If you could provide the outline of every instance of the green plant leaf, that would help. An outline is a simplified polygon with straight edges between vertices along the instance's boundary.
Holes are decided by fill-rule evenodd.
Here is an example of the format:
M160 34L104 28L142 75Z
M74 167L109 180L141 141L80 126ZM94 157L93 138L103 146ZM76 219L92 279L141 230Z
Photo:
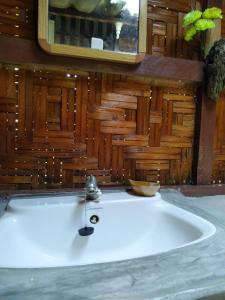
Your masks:
M190 12L184 16L183 21L183 27L187 27L188 25L192 24L196 21L201 18L202 14L202 12L198 10L194 10Z
M186 33L184 38L186 42L187 40L187 42L191 41L197 32L195 27L193 26L189 29L188 29Z
M202 17L206 19L221 19L223 18L222 14L222 10L221 9L216 7L211 7L213 8L208 8L203 12Z
M194 25L197 31L206 31L204 30L215 28L215 24L212 20L208 19L201 19L197 20L194 24Z

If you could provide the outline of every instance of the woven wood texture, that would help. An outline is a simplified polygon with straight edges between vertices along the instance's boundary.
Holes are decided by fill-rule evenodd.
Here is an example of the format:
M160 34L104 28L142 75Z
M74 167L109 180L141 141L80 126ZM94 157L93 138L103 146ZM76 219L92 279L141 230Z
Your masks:
M143 180L159 181L163 184L191 183L192 145L195 111L195 87L178 82L160 81L145 79L124 77L116 75L92 74L85 76L70 75L55 72L22 70L17 71L12 68L0 70L0 188L34 188L57 187L71 187L84 183L86 174L94 174L101 184L124 184L128 178Z
M147 53L149 54L183 58L195 59L199 59L199 51L200 47L198 42L186 43L183 38L184 36L184 32L182 26L182 19L185 13L186 13L190 10L201 6L201 1L191 0L178 0L174 1L162 0L149 0L148 3L147 39ZM13 1L0 0L0 34L13 36L17 38L23 38L34 39L37 35L37 2L34 0L11 0Z
M0 34L12 36L16 38L22 38L35 39L37 30L36 29L37 11L36 6L34 0L13 0L9 1L5 0L0 0Z
M189 11L196 8L201 9L201 1L196 1L184 0L178 1L156 0L148 1L148 17L147 28L148 32L147 37L147 53L149 54L183 58L194 59L199 59L200 51L200 43L196 40L190 43L184 42L184 30L182 26L182 21L185 14Z

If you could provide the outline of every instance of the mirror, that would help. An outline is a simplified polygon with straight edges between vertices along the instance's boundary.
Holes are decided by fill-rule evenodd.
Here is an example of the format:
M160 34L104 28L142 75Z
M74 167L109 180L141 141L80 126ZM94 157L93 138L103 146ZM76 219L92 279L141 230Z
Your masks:
M39 42L43 49L51 53L65 55L118 61L130 63L140 62L144 56L146 45L147 0L63 0L39 0Z

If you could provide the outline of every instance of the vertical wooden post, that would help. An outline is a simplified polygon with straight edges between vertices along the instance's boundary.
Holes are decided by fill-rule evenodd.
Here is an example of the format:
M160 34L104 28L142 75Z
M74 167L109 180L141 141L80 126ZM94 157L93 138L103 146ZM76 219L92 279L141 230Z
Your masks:
M216 103L206 97L204 87L200 87L198 91L198 99L196 111L196 121L195 136L194 149L193 172L193 179L195 184L210 184L212 179L213 150L213 141L214 133L216 122Z
M198 99L196 113L196 121L194 149L193 168L193 180L195 184L210 184L212 180L213 151L213 146L214 134L216 123L216 102L213 101L207 98L204 87L204 81L198 91ZM218 21L215 30L207 33L206 38L206 51L208 51L217 39L218 41L221 37L221 21ZM205 7L222 7L222 0L208 0Z

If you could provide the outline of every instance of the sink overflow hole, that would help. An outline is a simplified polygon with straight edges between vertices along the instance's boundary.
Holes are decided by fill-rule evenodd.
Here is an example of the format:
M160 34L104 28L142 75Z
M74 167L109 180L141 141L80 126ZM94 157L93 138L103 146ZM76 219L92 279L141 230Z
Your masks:
M90 222L93 224L97 224L99 221L99 217L96 215L92 215L90 218Z

